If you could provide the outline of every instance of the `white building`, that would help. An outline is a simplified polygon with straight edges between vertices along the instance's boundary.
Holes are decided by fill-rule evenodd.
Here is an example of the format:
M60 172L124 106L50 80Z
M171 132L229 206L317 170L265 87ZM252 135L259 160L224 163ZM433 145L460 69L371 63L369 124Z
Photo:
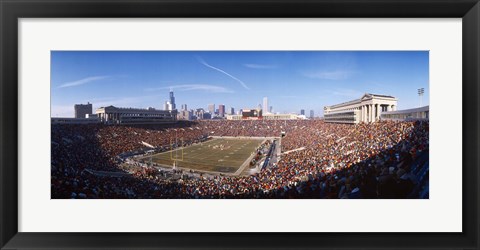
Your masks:
M112 106L102 107L97 109L96 113L101 121L105 123L120 124L146 124L169 123L176 122L177 110L159 110L152 108L145 109L137 108L120 108Z
M325 122L346 123L356 124L362 122L374 122L379 120L382 112L395 111L397 106L397 99L392 96L372 94L365 93L361 98L354 100L330 106L324 106L324 118Z
M429 121L429 106L425 106L423 107L422 107L411 109L392 111L382 112L381 116L381 120L400 121L425 120Z
M183 110L182 110L178 112L177 117L178 120L192 120L193 118L193 111Z
M169 111L173 110L173 105L169 102L171 101L165 101L164 108L164 110L169 110Z

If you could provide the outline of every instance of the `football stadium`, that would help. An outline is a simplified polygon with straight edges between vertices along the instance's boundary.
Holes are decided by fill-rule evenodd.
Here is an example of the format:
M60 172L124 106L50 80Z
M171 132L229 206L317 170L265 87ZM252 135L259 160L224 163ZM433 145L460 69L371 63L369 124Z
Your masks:
M215 199L219 198L300 199L326 199L353 198L374 199L428 198L429 148L428 120L362 122L355 124L327 122L321 119L290 120L280 121L260 120L214 120L180 121L164 124L128 124L124 125L100 123L90 124L52 124L51 161L51 194L54 199L80 198L101 199L132 198L143 199L198 198Z

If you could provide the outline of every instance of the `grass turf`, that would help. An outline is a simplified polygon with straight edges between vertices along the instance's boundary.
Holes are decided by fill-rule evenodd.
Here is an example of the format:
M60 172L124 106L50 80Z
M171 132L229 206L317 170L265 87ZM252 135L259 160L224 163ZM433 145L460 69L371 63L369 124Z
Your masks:
M183 160L182 157L182 149L179 149L167 152L157 154L152 156L152 161L161 165L168 166L173 166L174 159L178 159L176 163L178 167L207 172L235 173L251 155L264 139L262 138L238 139L216 138L200 144L189 146L183 149ZM149 160L149 158L144 160Z

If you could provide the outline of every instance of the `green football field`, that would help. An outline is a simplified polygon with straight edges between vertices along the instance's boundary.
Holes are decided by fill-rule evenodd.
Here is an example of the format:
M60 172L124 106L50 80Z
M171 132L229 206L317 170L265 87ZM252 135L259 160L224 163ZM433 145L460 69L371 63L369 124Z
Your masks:
M255 150L265 140L262 138L236 139L216 138L203 143L190 146L184 148L157 154L152 156L152 162L154 162L164 166L173 166L174 159L177 159L176 162L177 167L187 169L191 169L206 172L216 172L232 174L236 173L243 166L244 166L250 162L246 162ZM151 160L149 156L147 160Z

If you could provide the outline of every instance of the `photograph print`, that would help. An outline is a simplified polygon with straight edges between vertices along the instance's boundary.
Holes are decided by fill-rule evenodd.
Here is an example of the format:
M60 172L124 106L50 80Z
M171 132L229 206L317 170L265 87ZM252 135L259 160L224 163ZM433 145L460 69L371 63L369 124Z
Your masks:
M429 199L429 51L51 51L51 199Z

